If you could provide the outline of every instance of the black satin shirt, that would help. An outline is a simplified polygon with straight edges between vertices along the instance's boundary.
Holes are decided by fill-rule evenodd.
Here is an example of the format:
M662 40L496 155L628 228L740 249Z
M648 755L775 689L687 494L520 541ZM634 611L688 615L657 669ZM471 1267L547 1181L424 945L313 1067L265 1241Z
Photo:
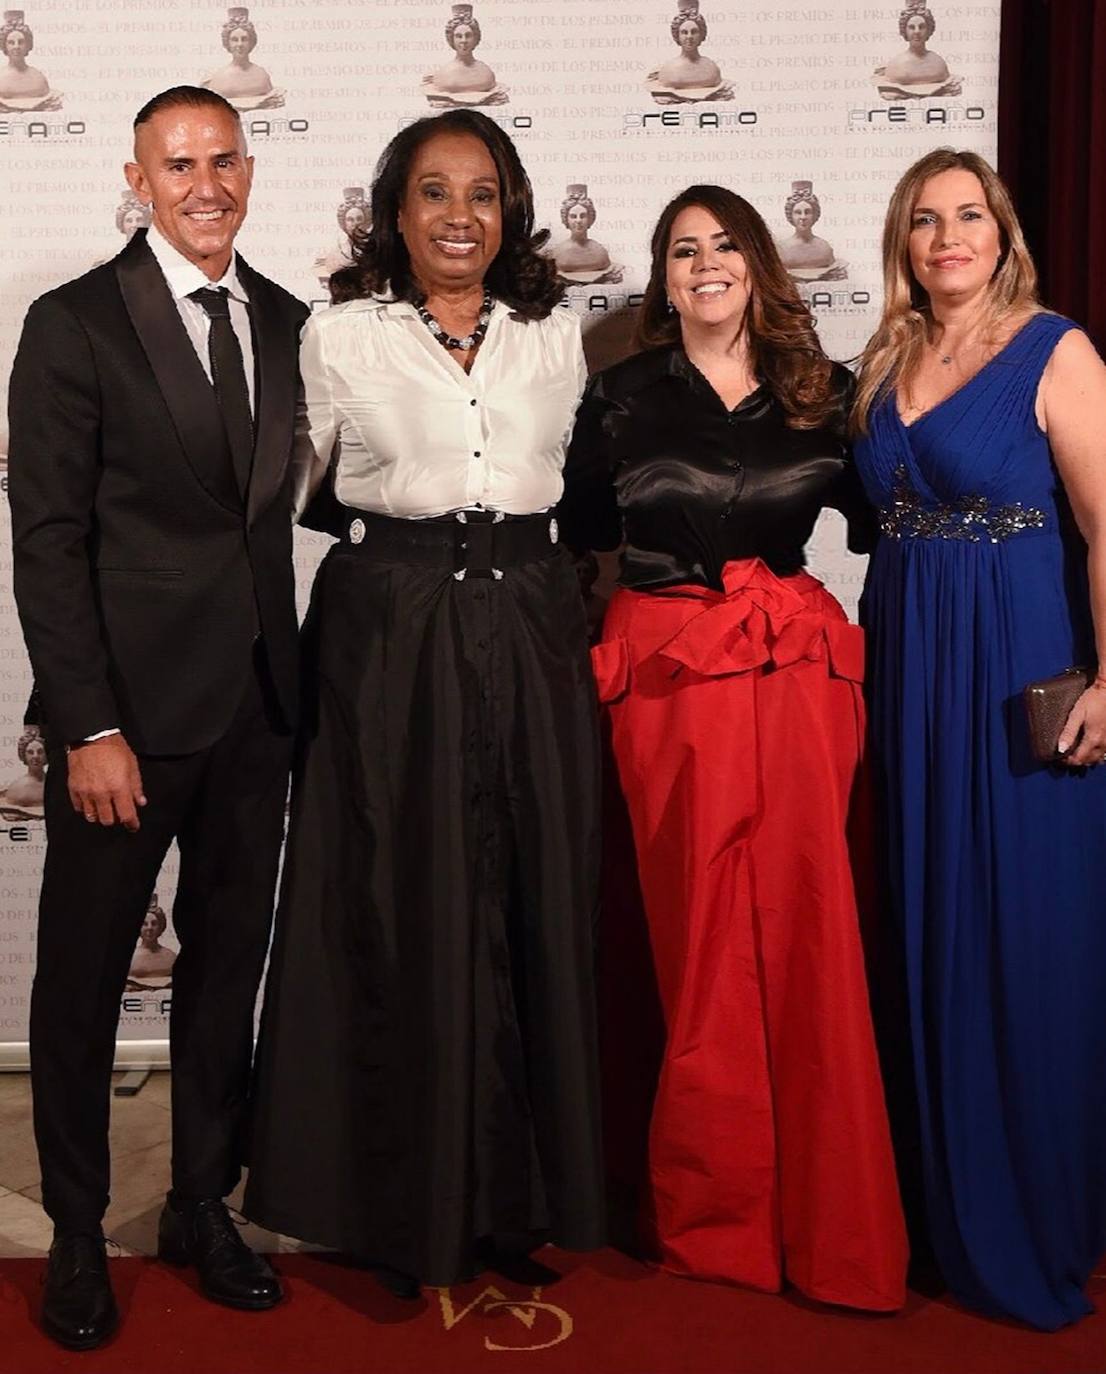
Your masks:
M623 544L620 585L643 591L689 582L720 589L722 568L730 560L760 557L777 576L793 573L805 566L804 547L824 506L842 511L849 523L849 547L856 552L867 552L874 542L876 523L854 468L843 430L854 379L845 367L834 365L834 384L840 398L836 420L825 429L799 430L787 427L783 409L764 385L730 410L680 348L642 352L592 377L582 400L565 465L565 493L557 512L563 538L571 549L611 549Z

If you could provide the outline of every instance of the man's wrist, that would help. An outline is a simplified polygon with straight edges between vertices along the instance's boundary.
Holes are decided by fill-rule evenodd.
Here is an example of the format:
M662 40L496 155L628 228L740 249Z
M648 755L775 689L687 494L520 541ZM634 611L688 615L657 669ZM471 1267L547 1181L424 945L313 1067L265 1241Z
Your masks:
M68 753L85 745L102 739L121 734L121 730L117 727L113 727L92 734L76 741L73 741L66 745L66 752Z

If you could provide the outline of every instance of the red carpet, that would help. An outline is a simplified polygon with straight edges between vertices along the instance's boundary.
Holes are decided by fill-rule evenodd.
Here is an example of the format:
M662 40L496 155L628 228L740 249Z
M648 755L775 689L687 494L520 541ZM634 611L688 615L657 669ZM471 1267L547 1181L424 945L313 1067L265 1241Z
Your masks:
M912 1294L903 1315L865 1318L813 1307L792 1295L776 1297L673 1278L645 1268L612 1251L585 1257L543 1252L566 1276L539 1294L491 1275L479 1283L428 1292L417 1303L395 1300L366 1274L319 1256L280 1256L289 1299L273 1313L246 1314L215 1307L199 1297L191 1276L140 1258L111 1261L125 1325L112 1343L94 1352L69 1355L40 1335L33 1321L41 1294L42 1261L0 1259L0 1374L56 1374L70 1370L162 1374L471 1374L476 1371L539 1371L543 1374L1102 1374L1106 1367L1106 1315L1101 1311L1074 1328L1048 1336L972 1317L948 1304ZM1098 1277L1091 1295L1106 1310L1106 1280Z

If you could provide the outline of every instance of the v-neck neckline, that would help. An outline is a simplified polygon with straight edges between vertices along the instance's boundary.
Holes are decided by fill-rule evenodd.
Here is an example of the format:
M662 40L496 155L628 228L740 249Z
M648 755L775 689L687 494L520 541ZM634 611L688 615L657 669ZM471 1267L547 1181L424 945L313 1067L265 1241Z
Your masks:
M684 349L678 347L675 352L676 370L683 373L685 379L709 394L729 419L736 417L750 407L754 402L762 399L765 392L765 383L759 374L754 375L755 386L730 408L707 376L690 358Z
M908 433L931 416L942 407L964 392L1012 347L1027 329L1031 327L1038 315L1034 314L974 373L953 390L908 423L903 418L899 407L897 386L891 394L898 425Z

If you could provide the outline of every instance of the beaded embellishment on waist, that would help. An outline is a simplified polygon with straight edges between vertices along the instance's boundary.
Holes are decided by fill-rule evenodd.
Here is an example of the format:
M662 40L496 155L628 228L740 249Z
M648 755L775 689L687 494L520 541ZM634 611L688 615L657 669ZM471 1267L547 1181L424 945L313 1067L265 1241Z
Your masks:
M984 495L965 495L954 503L932 506L924 504L920 495L910 483L906 466L896 468L892 505L879 510L879 522L882 533L891 538L942 539L997 543L1026 530L1043 528L1046 522L1046 512L1017 502L994 507Z

